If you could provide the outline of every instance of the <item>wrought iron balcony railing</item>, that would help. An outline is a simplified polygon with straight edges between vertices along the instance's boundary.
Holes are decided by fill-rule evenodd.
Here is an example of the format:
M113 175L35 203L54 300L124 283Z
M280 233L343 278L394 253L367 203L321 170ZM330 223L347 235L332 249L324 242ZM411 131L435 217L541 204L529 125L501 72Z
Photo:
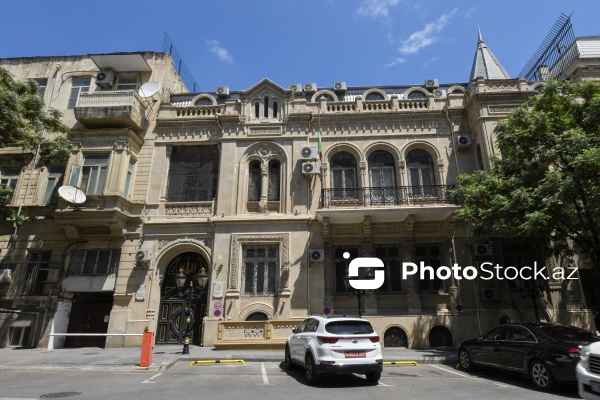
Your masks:
M457 204L451 197L449 192L456 187L453 185L424 185L420 186L371 187L361 188L341 188L323 189L320 208L375 207L404 206L430 204L433 205L450 205Z

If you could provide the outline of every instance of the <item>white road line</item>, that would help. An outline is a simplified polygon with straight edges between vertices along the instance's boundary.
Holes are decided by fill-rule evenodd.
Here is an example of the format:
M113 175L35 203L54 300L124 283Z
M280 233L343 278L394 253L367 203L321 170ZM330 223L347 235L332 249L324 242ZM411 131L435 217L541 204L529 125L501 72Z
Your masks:
M486 380L476 377L471 376L464 374L459 373L442 367L431 364L429 364L430 366L453 374L458 375L462 377L474 380L483 381L489 382L497 386L499 386L504 388L508 388L511 386L504 385L499 383Z
M164 373L158 373L148 379L142 382L143 383L156 383L151 381L153 380L163 374Z
M38 400L39 398L38 399L28 398L0 398L0 400Z
M263 382L264 385L269 385L269 383L264 362L261 362L261 367Z
M378 386L388 387L392 387L396 385L389 385L385 384L380 381L378 382Z

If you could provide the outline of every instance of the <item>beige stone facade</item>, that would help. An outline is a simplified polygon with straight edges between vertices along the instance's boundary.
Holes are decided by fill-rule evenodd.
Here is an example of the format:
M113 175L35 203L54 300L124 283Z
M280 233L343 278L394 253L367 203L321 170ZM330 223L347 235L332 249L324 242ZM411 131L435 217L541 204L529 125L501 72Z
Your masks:
M204 268L210 277L206 292L193 301L193 343L208 346L281 346L293 326L310 314L357 314L357 295L345 289L342 279L352 258L377 257L385 262L385 286L364 298L359 311L373 323L384 345L417 348L457 344L494 326L504 316L516 321L533 319L532 299L523 297L519 288L505 281L400 279L400 263L423 261L432 265L479 266L480 262L511 263L510 240L472 237L465 227L452 219L457 207L449 195L458 174L489 168L488 159L495 151L494 125L535 93L542 82L476 77L469 83L448 85L428 78L423 85L358 88L339 83L327 89L309 85L287 88L266 78L246 90L187 93L168 55L161 53L120 53L112 55L0 59L0 63L18 79L48 78L44 100L64 113L64 122L73 128L74 151L67 166L32 166L33 155L13 149L0 149L0 178L16 173L14 208L22 204L30 220L16 232L8 222L0 226L0 258L13 279L0 285L0 346L25 345L48 347L99 345L114 347L139 345L145 326L156 332L157 343L176 343L181 303L172 278L180 268L191 276ZM551 280L536 303L542 319L594 328L577 281ZM49 186L78 186L88 194L82 205L64 198L51 202ZM149 81L159 81L162 89L152 97L137 96L138 87ZM97 85L99 71L114 72L114 82ZM567 260L544 260L548 265L566 267ZM77 333L105 333L93 340ZM321 136L322 162L315 149Z

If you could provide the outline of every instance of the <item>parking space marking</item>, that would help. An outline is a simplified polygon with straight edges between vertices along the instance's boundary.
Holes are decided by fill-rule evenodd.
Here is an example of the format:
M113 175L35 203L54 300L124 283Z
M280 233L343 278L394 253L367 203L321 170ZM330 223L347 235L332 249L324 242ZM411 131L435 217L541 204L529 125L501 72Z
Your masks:
M268 379L264 362L261 362L261 369L263 381L264 386L265 385L269 385L269 383Z
M141 383L150 383L154 384L155 382L151 381L163 374L162 372L156 374L144 381Z
M431 364L430 365L430 366L450 373L466 378L479 381L491 383L497 386L505 388L509 388L511 386L501 384L496 382L494 382L480 378L460 373L438 366Z

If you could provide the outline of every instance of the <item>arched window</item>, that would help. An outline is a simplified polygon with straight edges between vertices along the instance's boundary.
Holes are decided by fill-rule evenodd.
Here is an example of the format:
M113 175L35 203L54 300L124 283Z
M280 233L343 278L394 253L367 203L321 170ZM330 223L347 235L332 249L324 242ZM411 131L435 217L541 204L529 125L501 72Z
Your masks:
M323 98L325 98L326 102L331 102L335 100L331 95L327 94L322 94L321 96L320 94L316 100L316 102L321 102L319 101Z
M262 312L255 312L251 314L246 318L246 321L264 321L268 320L268 316Z
M397 327L392 327L387 329L384 335L384 348L397 347L408 347L408 341L407 337L405 333L401 328Z
M269 164L269 180L268 201L280 201L280 162L277 160L272 160Z
M277 118L278 116L278 102L274 101L273 104L273 118Z
M195 106L212 106L213 104L212 100L208 98L204 97L199 99L195 102Z
M412 196L419 197L430 197L436 195L436 191L434 169L433 159L427 151L419 149L410 151L406 158Z
M269 116L269 97L267 96L265 96L264 101L264 105L263 110L264 118L268 118Z
M375 92L371 92L366 96L365 100L370 101L377 101L384 100L384 98L382 94Z
M408 94L408 99L426 99L427 96L422 92L418 91L414 91Z
M249 180L248 197L248 201L259 201L261 192L261 166L259 161L251 161L249 168Z
M254 104L254 106L255 118L259 118L260 114L260 104L257 100Z
M332 199L338 200L347 199L357 199L357 164L354 156L347 152L340 152L331 157L331 175Z
M444 347L449 346L453 346L452 334L446 327L442 326L436 326L431 329L429 335L429 341L430 347L438 347L442 346Z
M395 164L393 156L386 151L379 150L372 153L368 158L369 168L369 173L371 192L371 204L383 205L386 204L397 204L395 171L394 164Z

